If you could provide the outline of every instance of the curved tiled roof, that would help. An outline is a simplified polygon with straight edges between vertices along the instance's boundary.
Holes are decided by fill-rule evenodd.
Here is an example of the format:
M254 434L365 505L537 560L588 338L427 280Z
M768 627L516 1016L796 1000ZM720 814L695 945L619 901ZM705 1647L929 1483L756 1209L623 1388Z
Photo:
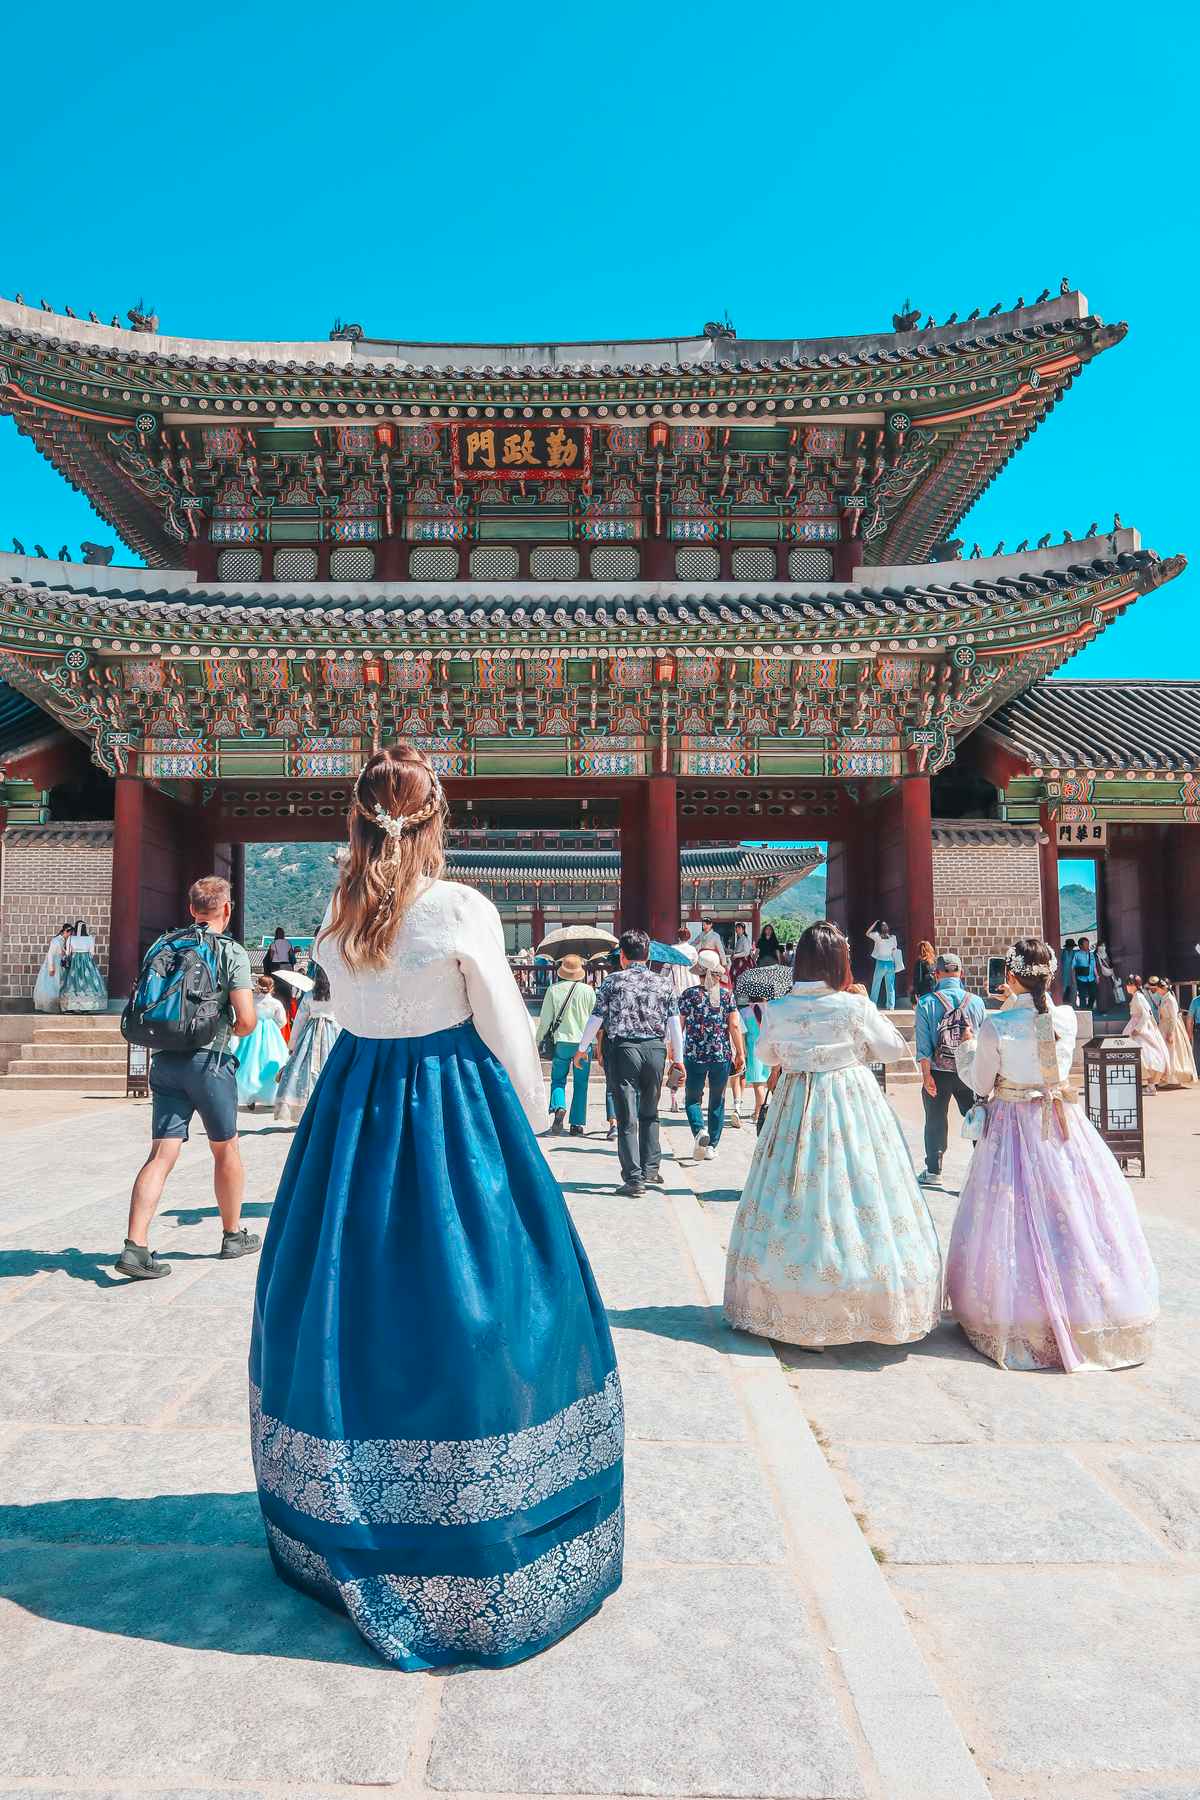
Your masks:
M567 851L502 849L474 850L450 849L447 853L448 865L453 874L478 879L527 879L587 881L593 879L616 879L620 870L620 852L589 849ZM824 853L807 847L795 849L725 847L683 849L680 853L681 872L686 878L764 878L812 872L824 862Z
M1200 680L1123 681L1078 679L1041 681L1002 706L988 721L988 728L1038 770L1190 771L1200 768Z
M1089 330L1111 329L1089 312L1084 295L1074 291L1036 304L926 329L822 337L771 339L703 335L634 340L461 344L366 338L356 341L216 340L128 331L0 299L0 337L141 365L286 373L355 371L452 377L533 376L551 372L606 375L667 374L717 368L748 373L764 371L801 372L854 367L883 370L915 358L938 358L969 348L1029 344L1071 325Z
M79 618L121 615L132 624L197 633L205 628L294 629L297 614L319 616L320 628L372 634L416 629L452 632L489 627L509 629L708 627L719 635L770 627L786 636L807 636L841 626L880 634L911 629L913 616L949 615L1053 599L1075 586L1123 577L1150 587L1177 572L1182 563L1140 548L1136 532L1122 532L1035 552L972 561L865 570L857 583L749 584L525 582L397 583L201 584L188 571L99 570L0 555L0 589L20 589L44 606L77 601Z

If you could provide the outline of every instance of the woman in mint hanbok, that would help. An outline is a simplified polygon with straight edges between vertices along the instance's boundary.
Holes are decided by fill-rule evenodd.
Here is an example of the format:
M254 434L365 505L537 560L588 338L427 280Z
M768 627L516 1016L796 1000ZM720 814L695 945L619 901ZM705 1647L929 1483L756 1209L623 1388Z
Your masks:
M252 1032L236 1041L233 1052L237 1065L236 1075L239 1105L254 1109L257 1105L273 1106L279 1077L289 1059L288 1046L283 1035L286 1013L284 1006L274 995L274 984L270 976L262 975L257 978L254 999L257 1022Z
M383 1660L403 1670L508 1666L543 1650L591 1617L621 1582L623 1422L620 1384L604 1309L560 1189L534 1134L545 1126L546 1097L529 1014L507 963L499 913L479 891L442 879L445 798L426 756L401 744L371 755L352 790L349 852L316 945L342 1029L297 1129L267 1230L258 1276L250 1359L252 1448L269 1549L281 1578L347 1615Z
M811 1350L861 1341L903 1345L927 1335L940 1318L942 1275L938 1238L902 1134L869 1064L911 1059L910 1047L864 994L852 993L848 943L837 926L825 920L806 929L797 946L791 992L764 1006L756 1054L773 1068L774 1090L734 1223L727 1261L725 1313L730 1325Z
M42 1013L57 1013L60 1009L60 997L65 971L65 958L72 927L67 921L51 940L34 985L33 1002L35 1011Z
M106 1010L108 997L106 985L95 959L95 941L83 920L77 920L68 935L64 960L64 972L59 998L59 1010L64 1013L96 1013Z

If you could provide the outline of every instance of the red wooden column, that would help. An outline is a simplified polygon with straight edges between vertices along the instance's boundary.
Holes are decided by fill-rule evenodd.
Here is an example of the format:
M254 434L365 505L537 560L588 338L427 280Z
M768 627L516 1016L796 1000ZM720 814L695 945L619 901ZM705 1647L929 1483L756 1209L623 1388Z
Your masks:
M532 946L535 951L542 938L546 935L545 919L544 910L540 903L540 893L531 910L531 928Z
M935 941L930 777L923 775L906 778L901 782L907 940L902 947L910 969L919 940Z
M647 828L646 823L645 781L632 782L622 793L620 800L620 920L622 929L646 929Z
M670 944L674 942L681 920L680 875L676 781L673 776L655 775L647 782L645 809L647 854L646 877L646 928L651 937Z
M142 781L134 776L123 775L116 777L112 866L110 944L108 983L110 995L115 999L128 995L136 979L140 964L140 933L144 803L145 789Z
M1039 875L1043 938L1058 957L1061 953L1061 925L1056 822L1049 806L1043 802L1039 813L1040 835L1038 848L1039 862ZM1050 986L1055 999L1062 999L1062 972L1060 968Z
M761 932L762 926L760 902L756 899L753 905L752 916L752 936L756 944Z

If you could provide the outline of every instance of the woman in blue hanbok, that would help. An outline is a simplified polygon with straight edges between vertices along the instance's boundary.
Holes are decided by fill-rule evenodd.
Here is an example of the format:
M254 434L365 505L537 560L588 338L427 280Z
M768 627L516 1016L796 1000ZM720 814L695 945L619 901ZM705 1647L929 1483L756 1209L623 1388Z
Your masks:
M825 920L805 930L797 947L794 984L788 996L765 1005L756 1054L773 1067L775 1088L733 1226L727 1264L724 1313L732 1326L809 1349L861 1341L901 1345L926 1335L938 1322L941 1304L941 1260L937 1236L899 1125L868 1064L911 1058L910 1047L864 994L852 993L847 940L836 926Z
M288 1061L289 1053L283 1030L286 1020L285 1007L274 995L274 984L269 976L262 975L257 978L254 999L257 1022L252 1032L236 1041L233 1047L239 1105L254 1109L257 1105L273 1106L280 1074Z
M434 771L419 752L403 745L373 754L355 784L348 856L317 944L342 1030L299 1126L278 1192L259 1268L250 1368L253 1454L270 1550L281 1577L347 1614L383 1659L403 1669L511 1665L547 1647L589 1617L621 1581L623 1409L610 1334L591 1271L535 1134L545 1123L545 1094L529 1016L506 962L499 914L477 891L441 880L444 801Z
M76 921L67 938L63 967L63 977L59 997L59 1010L64 1013L96 1013L106 1010L108 997L106 985L95 959L96 943L82 919Z

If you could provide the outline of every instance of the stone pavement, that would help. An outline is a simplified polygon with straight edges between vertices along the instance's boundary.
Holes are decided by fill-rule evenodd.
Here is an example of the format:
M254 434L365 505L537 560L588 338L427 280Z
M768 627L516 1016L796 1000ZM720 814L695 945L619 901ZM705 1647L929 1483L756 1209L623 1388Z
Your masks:
M720 1323L721 1244L754 1140L730 1133L715 1163L668 1162L669 1188L638 1203L616 1199L614 1151L599 1136L550 1146L610 1311L627 1395L629 1535L625 1586L598 1618L541 1658L502 1673L405 1677L378 1664L350 1626L276 1581L264 1552L248 1457L244 1368L254 1261L220 1268L205 1145L189 1145L169 1188L156 1243L176 1267L170 1281L134 1287L109 1274L149 1119L142 1104L0 1127L0 1800L16 1794L318 1795L381 1787L413 1795L768 1796L788 1800L1087 1800L1200 1800L1200 1732L1196 1712L1200 1386L1187 1359L1200 1256L1191 1210L1198 1096L1154 1100L1152 1170L1175 1168L1144 1186L1169 1312L1158 1357L1144 1372L1076 1378L1002 1375L947 1331L910 1353L871 1349L785 1358ZM264 1220L292 1133L244 1114L251 1222ZM683 1157L691 1140L680 1115L664 1115L664 1137ZM895 1098L909 1128L920 1115L911 1089ZM935 1206L944 1231L954 1200L949 1192Z
M1006 1373L975 1354L952 1324L911 1349L860 1346L813 1355L779 1348L794 1391L912 1627L912 1632L998 1800L1200 1800L1200 1366L1196 1348L1200 1314L1199 1093L1174 1092L1147 1100L1149 1179L1132 1181L1163 1285L1163 1313L1154 1358L1141 1369L1075 1376ZM754 1143L753 1130L725 1134L716 1162L683 1166L725 1241ZM943 1188L928 1195L944 1247L970 1154L953 1121ZM920 1089L890 1094L918 1166L922 1163Z
M598 1618L544 1656L507 1672L408 1677L380 1665L351 1626L277 1581L264 1550L247 1446L245 1361L255 1260L221 1267L205 1144L189 1145L170 1184L155 1241L175 1272L160 1284L127 1284L112 1275L130 1179L144 1148L149 1109L129 1102L118 1109L5 1131L0 1188L0 1658L0 1792L337 1793L380 1784L415 1794L794 1796L814 1800L972 1800L983 1793L966 1750L768 1347L725 1331L717 1311L721 1261L694 1196L682 1180L636 1204L615 1197L616 1155L601 1137L556 1141L551 1150L611 1312L627 1395L629 1532L625 1586ZM292 1133L243 1114L252 1224L264 1222Z

